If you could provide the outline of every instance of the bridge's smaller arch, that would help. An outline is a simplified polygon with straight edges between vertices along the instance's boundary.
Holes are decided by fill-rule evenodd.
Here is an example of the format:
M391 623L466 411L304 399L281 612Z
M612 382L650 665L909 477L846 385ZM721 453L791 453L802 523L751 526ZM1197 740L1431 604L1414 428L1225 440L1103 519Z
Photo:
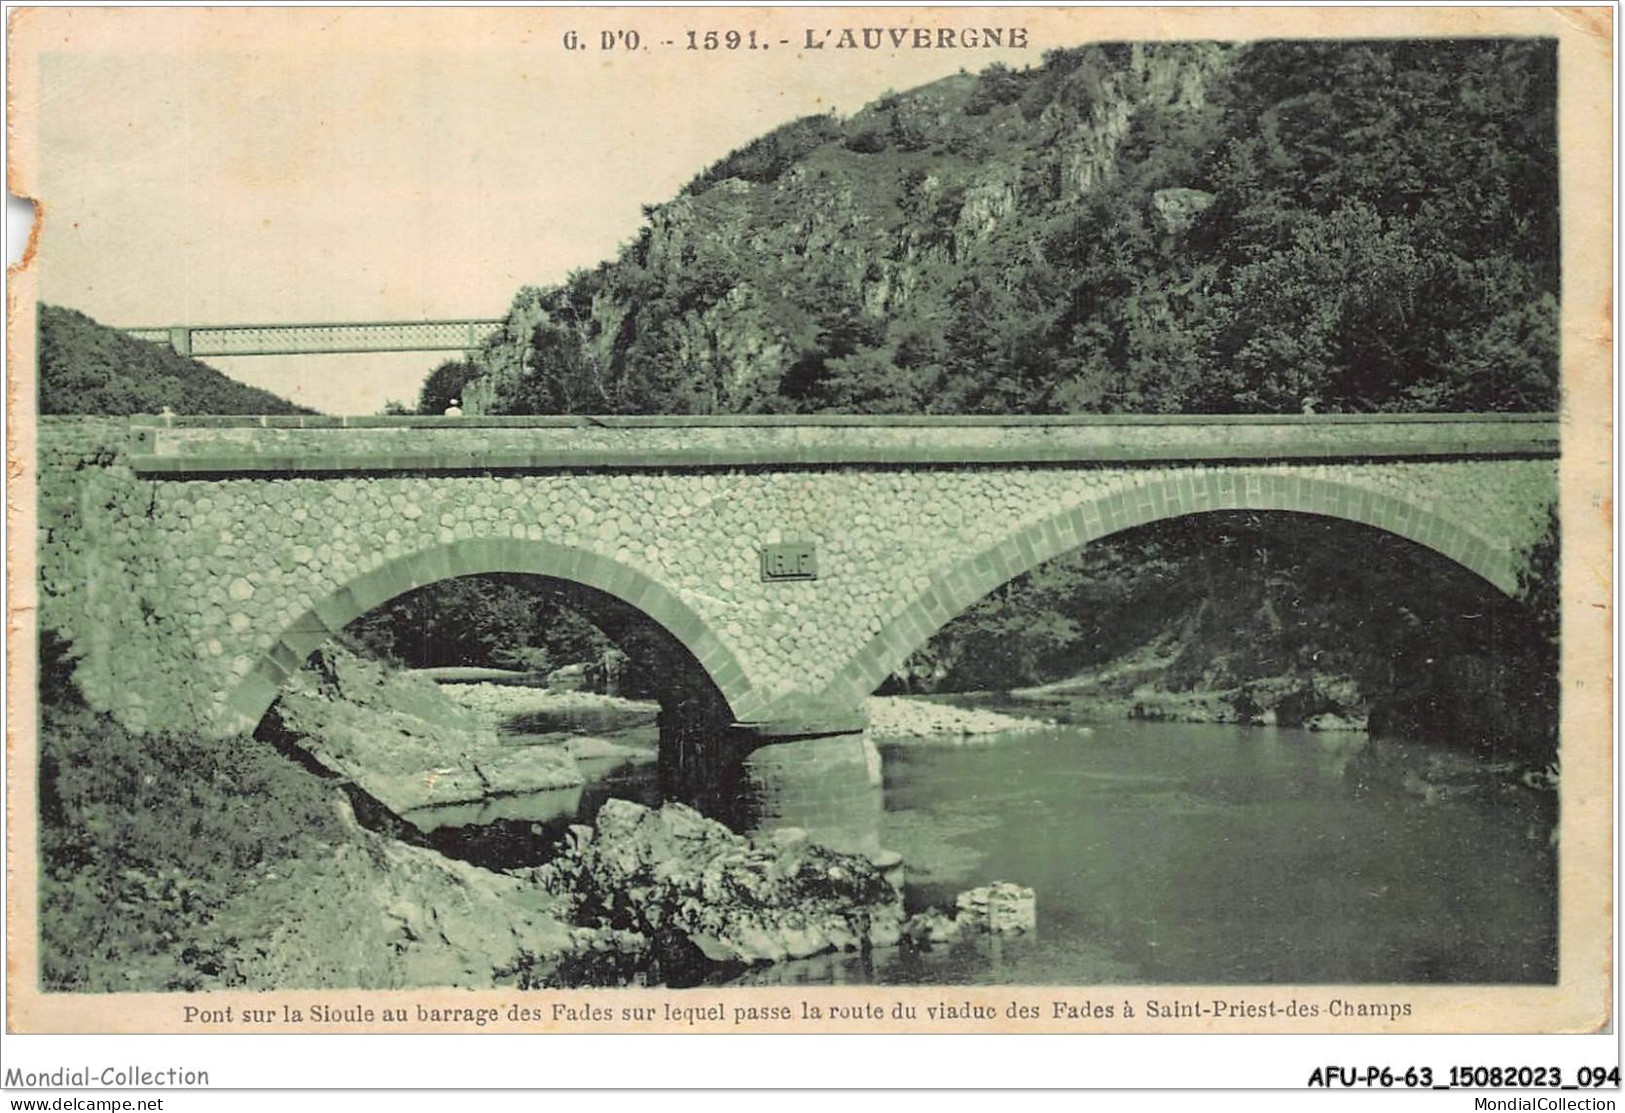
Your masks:
M1265 468L1190 470L1115 489L1020 530L1004 541L961 563L912 600L839 671L826 689L825 700L850 704L866 697L949 622L992 591L1056 557L1125 530L1190 514L1242 510L1301 513L1342 519L1389 532L1431 549L1473 573L1510 598L1518 598L1518 571L1513 552L1491 544L1440 510L1385 491L1328 478Z
M335 589L282 631L227 697L226 713L231 727L252 731L268 710L286 681L305 664L310 654L353 621L406 592L452 578L493 573L530 574L599 591L642 614L684 648L705 673L737 721L759 715L764 705L734 654L670 588L636 569L591 551L540 540L470 538L397 557Z

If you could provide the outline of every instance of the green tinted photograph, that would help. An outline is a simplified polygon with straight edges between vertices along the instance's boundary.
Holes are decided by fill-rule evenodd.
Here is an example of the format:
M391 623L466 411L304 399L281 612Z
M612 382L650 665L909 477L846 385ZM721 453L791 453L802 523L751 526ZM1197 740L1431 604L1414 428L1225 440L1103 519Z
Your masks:
M938 21L925 46L844 8L636 20L550 12L520 47L520 11L442 13L432 42L409 11L278 11L42 12L63 41L38 53L33 187L45 204L33 298L34 563L37 742L30 767L38 991L45 995L311 989L721 989L799 986L961 987L1558 986L1564 800L1560 466L1565 463L1558 38L1544 36L1103 40L1063 16ZM1316 1021L1406 1019L1359 992L1318 998ZM119 49L124 34L177 38L181 27L210 29L218 50Z

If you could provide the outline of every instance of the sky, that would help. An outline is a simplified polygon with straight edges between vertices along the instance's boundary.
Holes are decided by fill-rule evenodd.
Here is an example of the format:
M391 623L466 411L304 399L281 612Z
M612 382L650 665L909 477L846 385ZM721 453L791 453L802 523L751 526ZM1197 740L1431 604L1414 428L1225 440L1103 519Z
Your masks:
M1459 10L1324 8L527 8L33 8L12 10L7 43L9 190L41 201L44 222L33 267L38 298L119 326L502 317L521 285L548 285L612 256L638 232L644 205L662 203L711 162L782 123L815 112L849 114L883 94L997 63L1037 65L1046 50L1097 40L1291 37L1295 35L1444 34L1521 30L1552 34L1551 14L1532 9ZM388 400L414 401L423 376L446 356L426 354L216 360L220 370L328 413L377 413ZM1025 49L838 49L839 29L872 25L912 32L1021 27ZM768 49L703 50L705 31L755 32ZM1570 128L1608 110L1602 92L1593 103L1572 97ZM1599 58L1609 38L1592 28ZM565 48L572 31L584 49Z
M117 326L502 316L521 285L547 285L613 255L642 224L642 205L668 201L691 176L734 148L790 119L833 110L844 115L883 94L998 61L1017 66L1040 61L1040 42L1025 50L798 51L809 25L840 27L839 12L720 12L313 9L36 9L12 33L18 106L37 105L13 134L13 184L44 202L39 264L40 297ZM328 413L374 413L389 400L412 401L424 375L445 353L211 360L225 372ZM767 51L687 51L685 31L724 25L760 30ZM598 50L605 31L639 31L640 50ZM565 50L564 35L573 29L589 49ZM897 11L889 20L902 25L924 13Z

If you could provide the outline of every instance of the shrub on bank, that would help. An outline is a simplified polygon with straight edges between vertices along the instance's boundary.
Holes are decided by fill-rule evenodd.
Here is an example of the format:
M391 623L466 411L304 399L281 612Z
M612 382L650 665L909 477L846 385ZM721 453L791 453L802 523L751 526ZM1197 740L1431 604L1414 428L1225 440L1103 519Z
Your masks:
M200 988L215 984L231 940L211 929L211 921L226 903L317 844L342 838L330 795L321 781L263 743L241 737L215 741L176 735L132 736L109 717L79 707L47 704L40 721L40 915L41 981L46 990L102 991Z

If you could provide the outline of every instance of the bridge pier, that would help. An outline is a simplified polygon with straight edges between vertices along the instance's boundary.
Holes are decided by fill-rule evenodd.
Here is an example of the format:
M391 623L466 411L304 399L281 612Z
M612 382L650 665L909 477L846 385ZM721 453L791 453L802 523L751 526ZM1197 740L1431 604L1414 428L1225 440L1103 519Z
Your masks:
M740 762L738 806L743 829L755 833L786 827L804 828L812 839L834 849L873 856L880 851L879 826L883 806L879 755L864 735L862 726L839 733L804 733L807 725L788 722L757 724L741 732L743 744L751 747Z
M661 712L661 782L663 794L689 803L745 834L757 834L790 827L805 829L813 840L837 850L873 856L880 851L879 826L883 804L879 756L863 732L867 723L861 711L831 712L822 709L759 722L722 724L695 714L689 708L678 708Z

